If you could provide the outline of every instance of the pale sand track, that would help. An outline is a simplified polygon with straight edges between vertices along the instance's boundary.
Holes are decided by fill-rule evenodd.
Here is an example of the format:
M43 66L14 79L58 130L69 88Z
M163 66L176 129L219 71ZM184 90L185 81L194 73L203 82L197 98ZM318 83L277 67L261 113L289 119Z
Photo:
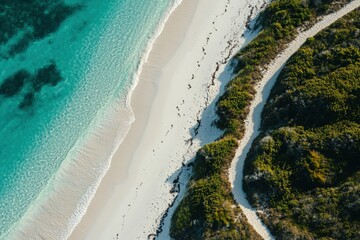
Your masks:
M257 84L255 97L251 104L249 114L245 121L246 124L244 137L239 142L239 147L233 160L229 172L229 179L231 183L233 192L235 199L239 204L247 218L249 222L260 235L265 239L271 239L273 238L266 227L256 215L256 209L252 208L246 198L246 195L243 190L242 184L244 163L245 159L254 139L258 136L261 120L261 113L267 99L279 73L287 61L305 42L307 38L315 36L318 33L329 26L337 20L360 6L360 0L354 0L338 11L324 17L311 28L299 34L296 39L291 42L283 52L279 54L277 58L270 64L261 81Z

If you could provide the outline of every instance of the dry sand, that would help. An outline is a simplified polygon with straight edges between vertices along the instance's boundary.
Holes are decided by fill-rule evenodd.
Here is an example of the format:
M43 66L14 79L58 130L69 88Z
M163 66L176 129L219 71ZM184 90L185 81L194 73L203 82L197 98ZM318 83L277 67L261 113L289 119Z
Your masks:
M263 4L264 0L248 1L214 1L202 0L196 1L184 0L167 21L162 32L155 42L148 58L142 68L138 84L131 98L131 103L136 119L124 141L114 155L110 169L104 178L83 218L69 239L146 239L157 231L163 214L177 195L177 192L171 193L173 182L181 171L183 165L193 158L199 147L214 140L222 133L210 125L214 119L214 101L222 87L231 79L231 74L224 70L227 62L246 40L240 36L245 32L245 23L251 13L255 15ZM168 239L169 221L170 215L165 219L159 239Z
M249 14L255 16L266 1L260 0L223 0L219 1L199 0L184 0L167 22L161 34L155 41L148 58L143 65L138 84L131 97L131 103L136 119L127 135L129 124L133 121L129 101L118 101L117 107L111 106L98 114L106 114L106 121L94 123L97 127L80 141L80 147L72 150L49 184L49 190L42 193L37 204L31 207L22 220L15 226L13 234L7 239L67 239L77 224L69 239L145 239L160 230L158 239L169 239L168 235L170 220L174 207L168 208L172 203L176 206L184 192L190 170L185 166L194 156L197 150L205 144L214 141L222 133L211 125L215 117L215 102L225 85L232 77L228 60L255 34L246 34L242 37ZM338 18L358 6L360 0L356 0L339 12L327 17L313 28L299 36L279 58L272 64L258 88L258 93L252 106L248 121L246 136L242 142L237 154L233 164L230 170L230 180L237 185L233 192L250 222L258 232L266 238L268 233L256 216L256 211L249 206L241 189L242 163L248 149L258 129L261 109L275 78L274 74L301 45L307 37L312 36ZM174 188L173 181L179 178L179 185ZM124 125L124 116L131 116Z

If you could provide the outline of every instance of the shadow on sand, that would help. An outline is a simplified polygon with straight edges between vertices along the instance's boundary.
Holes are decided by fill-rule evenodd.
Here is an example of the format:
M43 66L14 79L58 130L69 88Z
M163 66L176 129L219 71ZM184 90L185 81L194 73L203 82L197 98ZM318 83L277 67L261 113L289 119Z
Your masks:
M197 122L190 130L191 138L189 146L189 151L195 142L201 147L218 139L223 135L223 131L219 129L215 126L215 122L218 118L216 111L216 106L219 99L224 93L227 85L236 75L233 72L236 65L236 59L233 58L225 64L224 70L219 75L217 78L220 84L220 88L219 92L213 100L208 105L204 107L200 117ZM172 184L173 186L170 192L174 196L174 200L163 214L158 228L155 234L148 235L148 239L152 239L165 240L169 239L169 233L171 222L171 218L174 212L186 193L186 189L192 173L193 162L196 154L192 154L189 158L183 157L182 167L178 169L167 179L167 183ZM242 48L250 42L256 37L259 31L258 29L253 30L249 29L242 35L243 39ZM249 26L253 29L256 24L257 18L249 22Z

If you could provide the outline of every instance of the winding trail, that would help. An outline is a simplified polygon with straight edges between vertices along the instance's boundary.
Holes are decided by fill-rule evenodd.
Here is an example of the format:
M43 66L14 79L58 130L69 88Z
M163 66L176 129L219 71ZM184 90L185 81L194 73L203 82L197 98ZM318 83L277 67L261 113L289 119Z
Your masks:
M343 7L343 8L336 12L325 16L311 28L305 31L299 33L296 39L292 41L284 51L280 53L274 61L270 64L265 72L261 81L256 86L256 94L254 99L250 106L250 111L245 121L245 125L246 125L244 137L239 142L239 147L233 160L229 172L229 179L235 199L240 206L247 218L249 222L260 235L265 239L274 239L267 228L258 217L256 213L256 209L252 208L246 198L246 194L244 193L242 184L244 163L246 157L254 139L260 134L261 113L272 88L279 74L287 61L303 44L307 38L315 36L318 33L329 26L337 20L360 6L360 0L355 0Z

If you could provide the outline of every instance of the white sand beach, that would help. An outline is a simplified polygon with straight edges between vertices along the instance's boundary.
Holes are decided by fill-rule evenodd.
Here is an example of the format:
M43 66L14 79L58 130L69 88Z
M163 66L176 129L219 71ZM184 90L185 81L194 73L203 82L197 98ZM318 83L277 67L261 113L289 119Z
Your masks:
M263 78L256 87L256 96L251 104L249 114L245 121L246 123L244 138L239 143L239 147L233 160L229 173L229 179L231 183L234 196L236 200L239 204L247 218L249 222L260 235L265 239L271 239L273 238L266 227L256 215L256 210L250 206L246 198L246 195L243 190L242 185L244 162L253 141L260 133L261 113L267 99L279 73L287 61L305 42L307 38L314 36L322 30L329 26L337 20L360 6L360 0L355 0L348 4L339 11L324 17L310 29L299 33L298 37L290 43L286 49L272 62L264 73Z
M246 31L245 24L248 20L249 15L255 16L267 1L260 0L252 1L234 1L230 0L216 1L201 0L197 1L184 0L167 21L161 34L155 41L149 55L142 68L138 83L131 97L131 106L134 112L135 120L128 134L114 155L110 168L101 183L84 216L71 235L69 239L147 239L156 233L162 216L176 196L178 192L170 192L183 164L192 159L199 147L216 139L222 134L219 130L211 126L214 119L215 100L222 88L231 79L231 74L224 70L228 61L247 40L241 36ZM163 224L161 239L168 239L169 224ZM165 221L169 223L170 213ZM201 127L197 127L201 119Z
M67 158L48 184L49 191L42 192L39 200L14 227L12 234L6 239L75 239L92 239L96 240L117 239L127 240L142 239L151 239L157 234L159 239L169 239L169 225L173 207L167 212L171 203L177 205L179 189L173 183L180 179L180 197L183 193L189 173L186 166L200 147L218 138L223 133L211 125L215 117L215 103L226 84L232 77L229 61L238 50L255 35L248 32L244 35L247 21L254 17L269 0L223 0L219 1L199 0L183 0L166 22L162 32L155 40L148 56L144 61L134 90L127 100L119 101L117 107L111 106L98 114L106 117L104 122L94 122L95 128L80 141L79 147L69 152ZM233 193L253 227L265 238L271 237L247 202L241 186L243 161L252 141L257 135L260 122L260 112L280 68L308 37L312 36L351 10L360 5L360 0L355 0L345 8L336 13L326 17L312 28L302 34L271 64L259 86L247 122L245 137L241 142L230 171L230 180L233 185ZM123 116L130 116L125 122Z

